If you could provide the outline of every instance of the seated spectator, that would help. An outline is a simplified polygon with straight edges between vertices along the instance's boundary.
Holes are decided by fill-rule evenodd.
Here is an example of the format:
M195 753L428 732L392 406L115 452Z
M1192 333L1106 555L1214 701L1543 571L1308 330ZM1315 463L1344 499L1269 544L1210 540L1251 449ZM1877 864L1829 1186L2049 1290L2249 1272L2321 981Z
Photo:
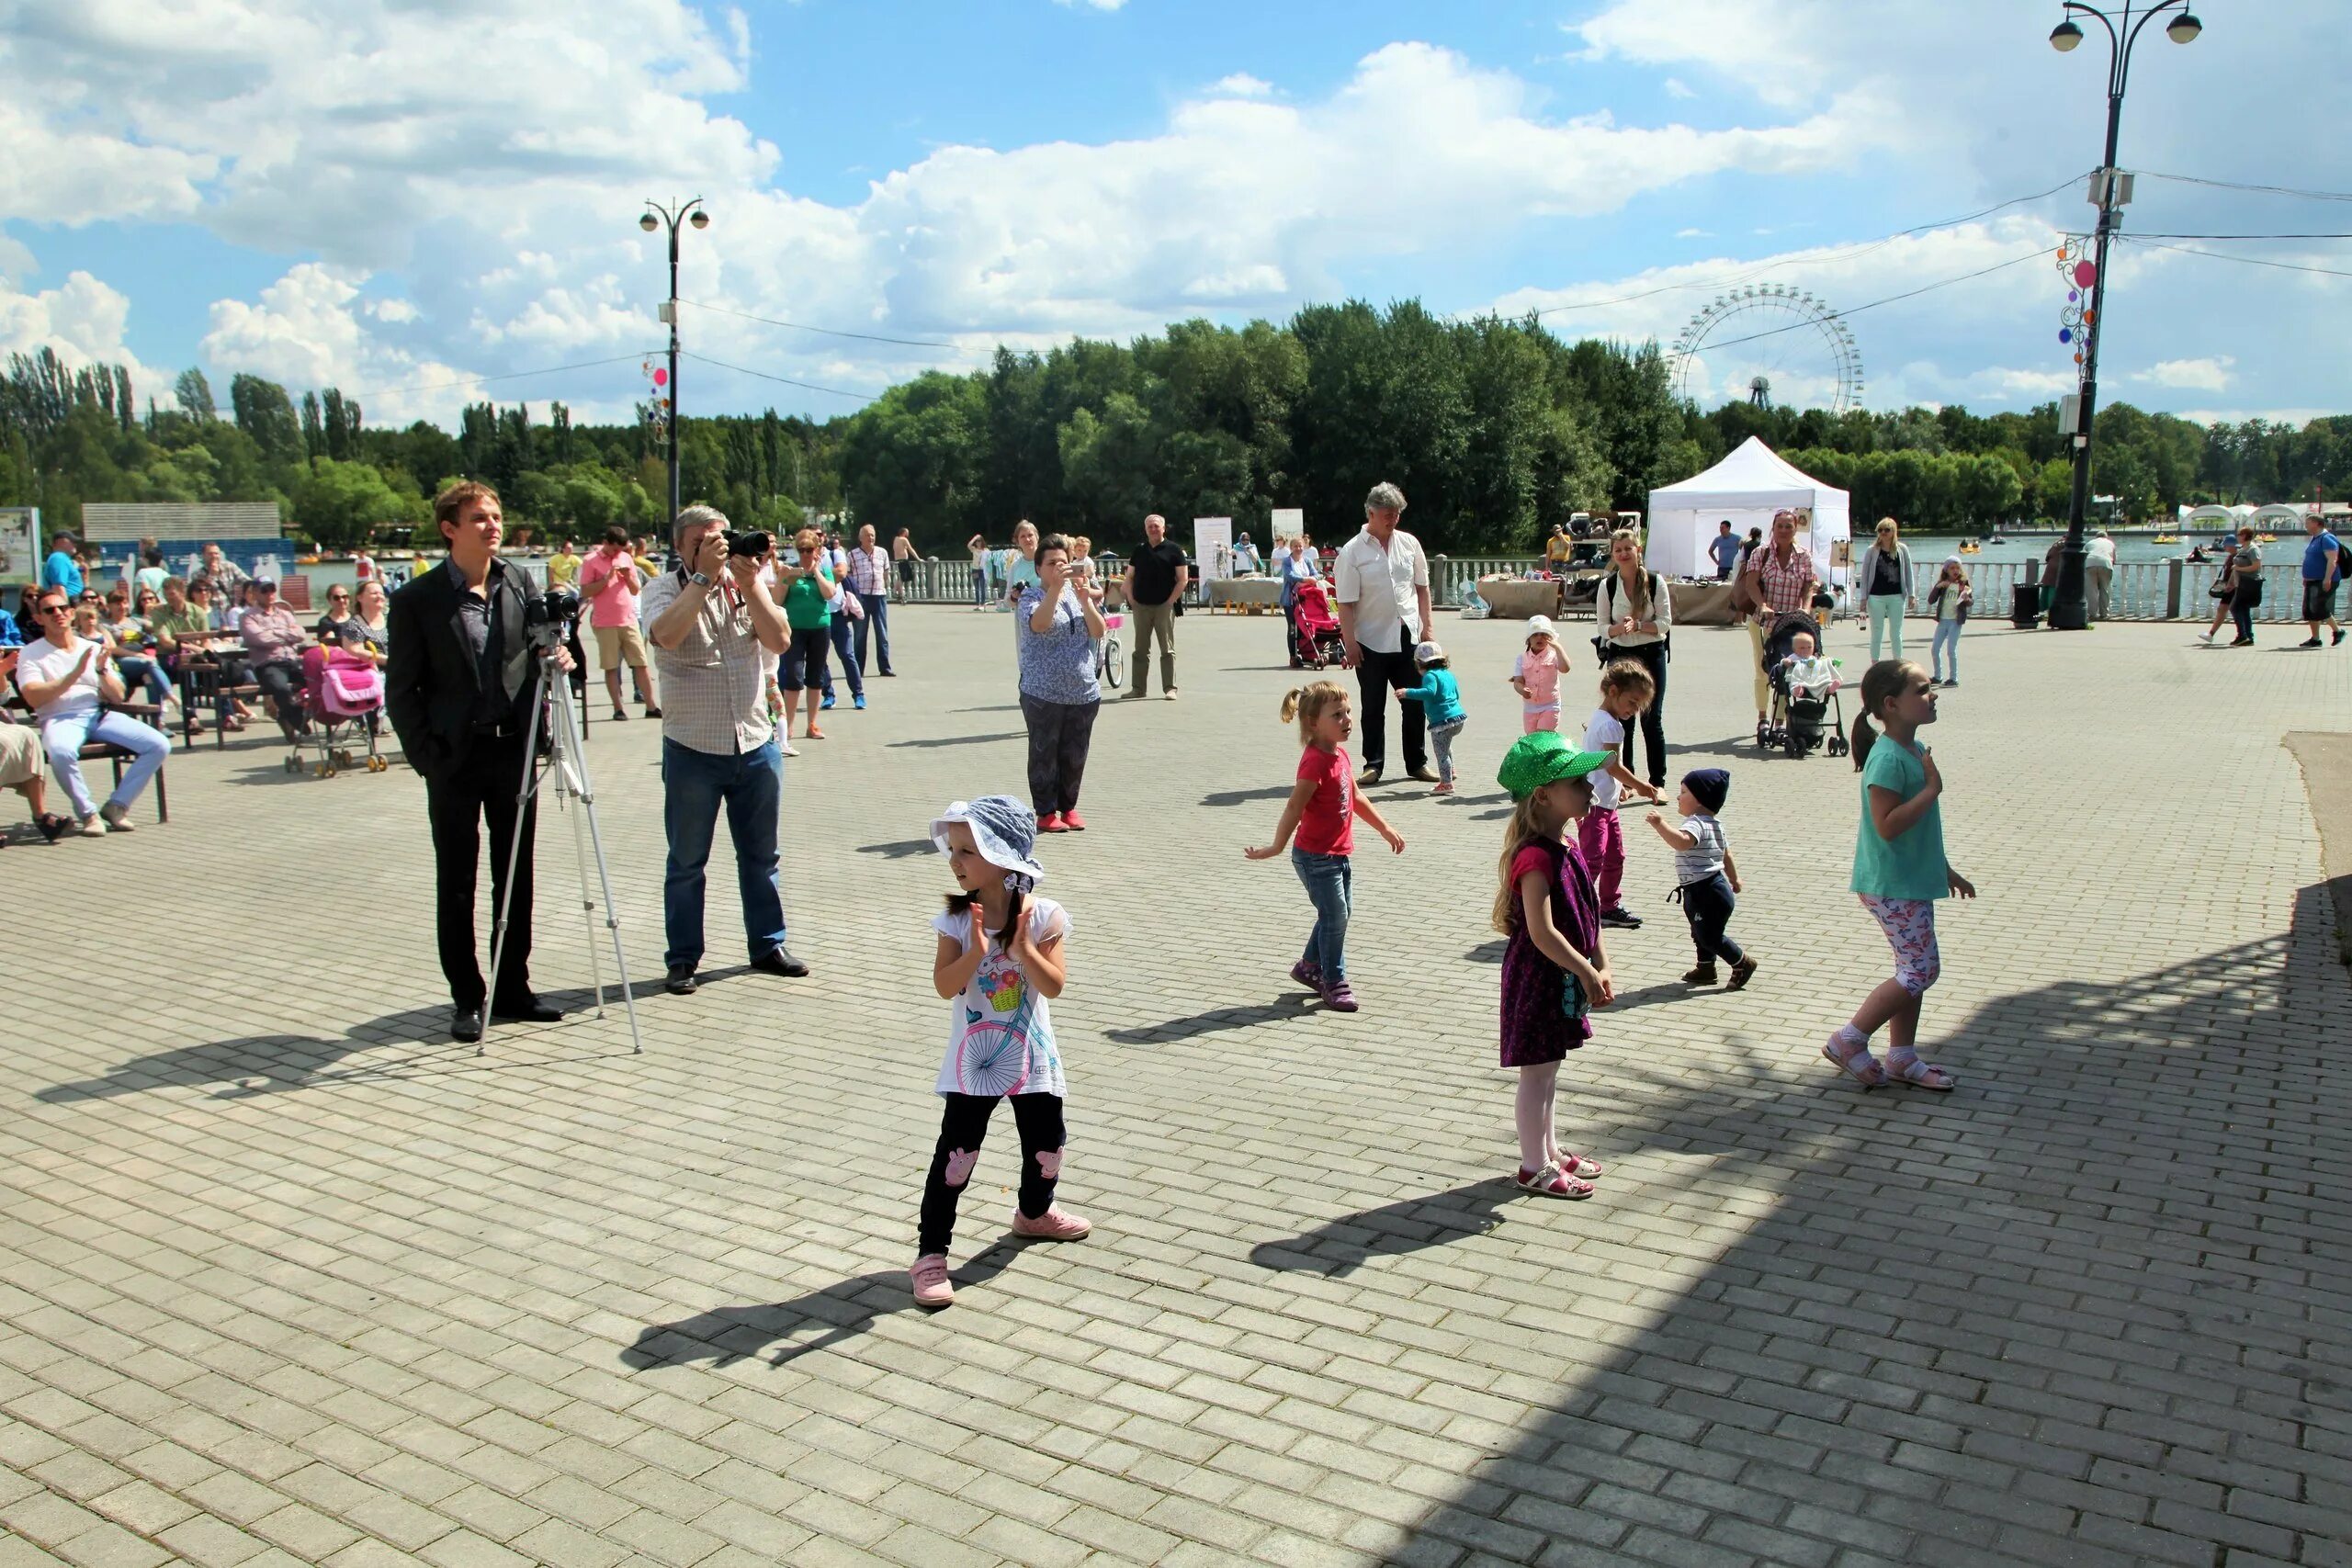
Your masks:
M45 839L52 842L73 825L70 819L47 812L45 792L45 751L38 726L17 721L12 716L0 711L0 787L15 789L25 796L32 809L34 824ZM18 654L14 648L0 649L0 688L14 681ZM9 839L0 831L0 847L6 847Z
M183 660L199 651L217 662L222 685L243 684L244 666L243 651L235 643L236 634L233 621L224 622L220 595L209 577L200 572L191 579L187 589L190 615L202 616L202 625L187 632L175 632L177 640L191 645L181 651ZM229 696L224 699L226 713L223 728L232 733L243 730L251 713L240 698Z
M124 702L127 693L104 644L77 635L69 620L67 597L58 589L43 590L36 607L46 635L18 651L16 677L18 691L40 721L50 766L66 790L84 835L130 831L129 808L164 763L171 744L164 733L119 713L103 711L103 704ZM83 777L78 753L90 739L119 747L133 753L133 761L103 808L95 806Z
M360 583L356 590L356 608L351 615L335 625L335 645L347 651L363 655L380 667L386 661L389 651L389 630L386 621L389 597L379 580L372 580ZM330 591L330 615L335 611L335 591Z
M240 617L239 626L253 680L258 686L287 739L293 741L309 734L310 723L303 699L304 681L301 655L309 641L295 614L279 603L275 580L254 579L251 585L252 606Z
M187 672L187 659L205 650L210 628L209 610L191 602L187 585L177 576L170 576L163 583L162 603L146 615L146 628L156 657L181 694L181 702L190 733L200 732L203 724L195 717L192 680Z
M99 625L112 654L116 669L129 689L144 689L147 700L160 710L177 694L156 653L145 615L130 611L123 587L119 583L106 594ZM151 610L155 595L143 588L140 590L143 609Z

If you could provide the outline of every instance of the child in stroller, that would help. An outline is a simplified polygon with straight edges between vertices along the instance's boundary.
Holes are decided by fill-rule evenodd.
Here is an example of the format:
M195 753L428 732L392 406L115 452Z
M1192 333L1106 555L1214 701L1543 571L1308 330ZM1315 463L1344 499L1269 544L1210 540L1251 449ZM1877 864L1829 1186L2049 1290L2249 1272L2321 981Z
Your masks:
M333 777L339 770L358 766L375 773L386 771L390 762L379 753L378 744L384 697L383 676L368 657L334 647L311 646L304 650L305 700L312 723L306 738L316 741L320 758L310 769L320 778ZM289 773L304 769L299 740L286 765ZM363 735L367 742L365 758L356 758L351 747Z
M1789 757L1801 759L1826 740L1828 756L1842 756L1847 750L1838 690L1838 662L1818 656L1819 627L1815 615L1804 611L1782 614L1767 633L1763 664L1773 691L1773 711L1768 723L1758 730L1759 747L1782 750Z
M1339 622L1330 606L1326 588L1320 579L1307 578L1295 583L1291 612L1293 660L1295 666L1316 669L1344 662L1345 647Z

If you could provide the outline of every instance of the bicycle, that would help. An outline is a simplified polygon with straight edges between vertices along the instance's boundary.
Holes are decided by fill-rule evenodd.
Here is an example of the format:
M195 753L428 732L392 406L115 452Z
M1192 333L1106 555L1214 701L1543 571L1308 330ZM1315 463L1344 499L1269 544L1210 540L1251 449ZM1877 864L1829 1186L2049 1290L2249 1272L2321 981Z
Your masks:
M1124 613L1110 613L1103 615L1106 629L1098 659L1098 672L1101 682L1115 690L1121 685L1124 678L1125 661L1120 633L1125 624Z

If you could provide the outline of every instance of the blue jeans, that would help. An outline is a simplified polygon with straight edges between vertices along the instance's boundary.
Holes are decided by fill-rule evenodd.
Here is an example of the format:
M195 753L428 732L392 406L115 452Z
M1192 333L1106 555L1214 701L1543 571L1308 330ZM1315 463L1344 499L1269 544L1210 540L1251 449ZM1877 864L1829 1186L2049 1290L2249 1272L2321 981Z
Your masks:
M979 569L972 569L970 572L974 607L985 609L989 602L987 573Z
M845 670L854 698L864 695L863 676L853 657L852 636L849 618L845 614L833 615L830 622L828 633L835 660ZM823 669L821 685L824 697L830 700L834 696L831 663Z
M172 680L163 670L158 660L141 656L122 656L116 660L117 671L128 687L145 686L149 701L160 707L176 692Z
M887 623L888 602L885 594L869 594L860 592L857 596L862 605L867 612L865 619L856 623L854 631L855 660L854 667L862 672L865 664L869 641L869 627L876 648L877 670L883 676L891 674L890 647Z
M1345 980L1344 946L1351 908L1351 856L1312 853L1293 847L1293 864L1317 914L1301 961L1318 968L1326 986L1336 986Z
M665 739L662 747L665 827L668 847L664 886L666 965L694 967L703 956L706 869L722 802L734 844L749 956L755 960L786 944L786 924L781 905L778 840L782 775L781 754L774 739L752 752L719 755L695 750Z
M1450 784L1455 781L1452 752L1453 743L1466 723L1465 716L1444 724L1430 726L1428 733L1442 784Z
M1957 681L1957 645L1965 623L1955 618L1938 620L1931 640L1931 676L1939 679L1947 678Z
M111 807L130 807L164 765L171 746L168 737L161 731L120 713L88 711L45 720L41 739L52 771L66 791L76 817L86 819L98 812L83 776L78 752L86 740L95 740L124 748L136 754L106 804Z

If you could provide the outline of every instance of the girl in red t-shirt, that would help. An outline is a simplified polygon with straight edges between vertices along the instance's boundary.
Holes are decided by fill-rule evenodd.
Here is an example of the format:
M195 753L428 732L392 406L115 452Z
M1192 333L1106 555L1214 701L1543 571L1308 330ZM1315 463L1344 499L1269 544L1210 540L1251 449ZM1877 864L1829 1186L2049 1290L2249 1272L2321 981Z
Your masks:
M1395 852L1402 853L1406 841L1355 789L1351 764L1345 748L1352 731L1351 699L1343 689L1331 682L1317 682L1286 694L1280 708L1283 721L1296 720L1304 748L1294 784L1271 845L1244 850L1248 859L1263 860L1277 856L1296 834L1292 861L1316 910L1316 920L1301 959L1289 973L1295 981L1319 994L1333 1011L1355 1012L1359 1005L1346 978L1344 943L1351 908L1352 819L1359 817L1382 835Z

